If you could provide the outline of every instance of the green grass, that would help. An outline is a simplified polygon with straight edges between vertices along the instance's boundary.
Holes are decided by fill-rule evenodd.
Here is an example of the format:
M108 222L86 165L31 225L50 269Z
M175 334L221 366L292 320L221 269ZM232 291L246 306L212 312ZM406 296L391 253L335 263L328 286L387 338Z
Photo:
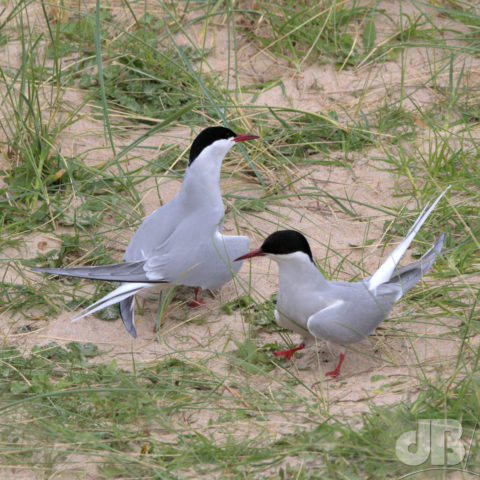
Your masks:
M260 2L260 11L251 12L254 32L259 26L255 22L259 15L265 16L268 22L268 31L265 35L252 33L254 37L265 48L271 49L277 54L298 66L305 61L307 57L315 61L326 61L332 59L337 65L348 64L355 64L359 57L355 35L359 33L360 22L368 12L367 8L354 5L346 5L342 2L335 2L331 5L325 4L313 4L303 1L295 3L278 1L273 3ZM374 27L369 21L363 33L367 49L374 41ZM262 17L262 23L266 20Z
M5 347L1 350L2 370L1 392L10 399L1 406L2 464L14 467L35 465L38 470L52 476L59 465L72 478L81 477L85 465L96 465L98 478L114 478L118 475L136 478L170 478L219 473L232 478L259 474L265 469L276 472L272 478L282 478L287 474L302 478L340 477L337 472L363 476L367 472L374 478L405 475L416 470L398 462L395 455L395 439L404 432L416 428L416 421L423 418L460 418L466 435L472 435L478 418L478 381L473 368L461 375L421 382L423 392L419 397L397 405L380 407L370 404L370 410L362 414L362 427L353 427L340 416L332 417L320 411L313 398L298 398L293 387L299 383L293 378L278 389L267 375L268 387L242 381L245 376L258 375L266 371L250 367L246 355L240 354L239 372L219 376L199 365L182 359L161 360L150 366L137 366L133 373L121 369L113 362L106 364L92 363L90 359L100 354L88 345L72 343L64 348L54 344L34 349L31 354L23 355L13 348ZM291 424L291 431L271 437L268 432L269 417L282 418L286 425ZM478 464L478 444L476 438L465 465L467 470L474 471ZM200 431L189 420L202 412L210 419ZM256 432L245 438L234 434L235 425L249 426ZM373 382L384 388L395 385L372 377ZM8 420L15 411L16 428L12 429Z
M347 2L341 1L311 3L307 1L291 2L279 0L272 2L258 2L257 9L247 10L248 26L244 32L256 40L264 51L271 51L300 70L305 63L325 63L332 62L338 68L357 66L368 62L394 59L404 47L418 41L425 41L434 45L438 40L438 34L442 30L434 25L429 29L428 20L419 7L419 15L413 16L401 11L401 3L399 3L400 17L395 19L378 1L366 6L356 1ZM391 25L389 37L379 41L377 37L377 26Z
M0 4L0 314L5 331L0 346L0 453L2 478L15 479L22 471L34 479L85 478L85 470L98 479L249 478L269 479L448 478L447 468L432 470L430 460L416 468L401 463L394 450L400 434L416 429L418 419L454 419L461 422L467 455L460 467L479 476L478 413L479 409L478 344L480 153L478 146L478 81L475 66L480 54L480 12L473 2L295 2L181 2L39 3L18 0ZM240 132L261 134L261 141L229 153L223 168L227 226L252 237L252 248L277 228L307 230L319 267L329 279L358 279L368 274L406 232L425 204L448 185L452 187L418 235L411 252L414 259L423 254L442 231L446 234L446 253L437 261L425 284L412 290L366 345L347 352L350 369L336 381L324 381L322 374L337 358L322 344L286 363L271 353L297 343L299 337L279 328L274 320L275 293L265 293L257 279L276 278L269 265L261 273L246 264L232 294L209 300L212 309L193 313L184 306L182 291L162 295L157 318L156 293L138 303L139 319L161 327L149 338L158 347L138 361L139 342L119 349L101 337L93 343L53 343L39 347L22 347L22 339L37 335L56 316L87 306L114 286L32 275L27 267L104 264L120 260L131 235L145 216L144 205L165 203L165 191L184 174L188 144L202 127L222 123ZM89 320L94 324L119 317L114 307ZM332 71L343 83L333 87L326 82Z

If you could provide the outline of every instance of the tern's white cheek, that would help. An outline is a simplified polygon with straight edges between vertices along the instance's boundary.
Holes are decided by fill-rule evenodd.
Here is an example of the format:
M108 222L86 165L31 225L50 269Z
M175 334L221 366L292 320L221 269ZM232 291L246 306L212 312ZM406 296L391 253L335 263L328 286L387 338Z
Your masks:
M216 156L221 157L225 156L228 151L232 148L235 143L233 140L227 139L223 139L225 140L219 140L215 142L204 150L208 150L208 154Z
M309 256L303 252L299 251L293 253L285 254L267 254L270 258L280 264L302 264L306 263L307 264L312 264L311 260Z

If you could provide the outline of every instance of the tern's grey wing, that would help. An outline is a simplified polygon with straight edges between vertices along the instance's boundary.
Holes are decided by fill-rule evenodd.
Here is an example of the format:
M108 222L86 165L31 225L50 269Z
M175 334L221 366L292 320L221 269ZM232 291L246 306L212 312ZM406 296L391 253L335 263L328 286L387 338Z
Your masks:
M32 268L33 271L63 276L109 281L144 283L161 283L166 280L157 277L154 279L148 278L147 274L144 269L144 261L125 263L98 266L67 268Z
M158 246L145 264L145 270L148 278L155 279L158 273L163 278L168 277L170 283L176 283L182 285L200 287L204 289L216 289L231 280L241 267L242 262L233 262L234 259L248 252L249 244L249 237L237 236L224 236L215 231L211 234L202 232L200 223L196 233L192 232L187 232L181 227L163 244Z
M158 245L164 243L174 232L177 227L179 222L185 217L185 213L181 211L181 202L179 202L178 197L174 198L147 216L135 233L130 242L124 254L124 260L128 262L135 262L147 259Z
M313 336L338 344L347 344L356 342L373 333L380 323L384 320L391 310L395 302L399 289L397 285L379 295L374 296L368 289L367 284L363 282L354 283L338 282L332 282L328 297L328 306L311 315L306 325Z
M380 323L386 318L396 301L416 284L433 264L443 247L444 235L442 234L431 249L419 260L399 269L396 269L388 281L379 285L371 291L370 287L371 283L368 278L358 283L330 282L327 296L330 305L310 316L307 323L309 331L316 337L339 344L346 344L356 342L373 333Z

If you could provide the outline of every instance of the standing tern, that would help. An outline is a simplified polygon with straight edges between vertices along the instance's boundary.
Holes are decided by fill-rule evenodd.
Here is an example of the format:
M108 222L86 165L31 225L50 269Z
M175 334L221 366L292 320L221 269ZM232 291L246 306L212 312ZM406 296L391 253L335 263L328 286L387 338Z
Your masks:
M242 262L230 260L249 251L249 238L245 236L225 236L221 234L224 210L219 183L222 161L227 153L236 143L260 138L256 135L242 134L238 135L228 128L217 126L204 129L195 139L191 146L188 164L180 190L177 195L146 218L133 236L126 250L122 263L102 266L92 266L72 268L33 268L34 271L55 275L121 282L119 287L81 312L74 321L116 303L120 303L120 313L125 327L132 337L137 337L134 321L134 295L141 290L152 286L156 283L168 283L195 287L195 297L189 306L197 306L206 303L198 299L198 289L216 289L232 279L241 267Z
M425 207L406 236L381 266L373 275L358 282L327 281L315 265L308 241L301 233L293 230L278 231L267 237L260 248L240 256L237 261L259 256L267 256L278 263L279 286L275 316L276 321L279 325L302 335L304 340L298 347L273 353L289 360L295 351L303 349L308 341L317 338L341 345L357 342L372 334L390 312L394 304L419 281L432 265L443 247L444 235L440 235L434 246L417 261L397 269L398 264L417 233L448 188L432 204ZM346 352L342 350L337 367L325 374L334 378L338 376Z

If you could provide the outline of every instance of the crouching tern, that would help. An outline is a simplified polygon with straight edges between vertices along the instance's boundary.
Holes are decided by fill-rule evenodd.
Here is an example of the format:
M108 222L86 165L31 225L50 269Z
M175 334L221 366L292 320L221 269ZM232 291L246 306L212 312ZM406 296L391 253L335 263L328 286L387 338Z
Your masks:
M406 236L381 266L373 275L358 282L327 281L315 265L308 241L301 233L293 230L278 231L267 237L260 248L241 256L236 260L242 260L259 256L267 256L278 263L279 286L275 316L278 324L303 336L303 342L295 348L273 353L290 359L295 351L303 349L306 343L314 338L322 339L340 345L347 345L361 340L374 332L379 325L388 315L396 302L417 283L432 265L443 247L444 235L440 236L431 249L417 261L397 269L398 264L417 233L448 188L432 204L425 207ZM346 353L343 349L336 368L325 374L334 378L338 376Z
M249 238L245 236L225 236L221 234L224 207L219 184L222 161L227 153L235 143L260 138L256 135L242 134L238 135L228 128L216 126L204 129L194 140L191 146L188 163L180 191L175 197L148 216L140 226L129 243L121 263L111 265L70 268L32 268L37 272L98 280L121 282L119 287L81 312L74 321L116 303L120 303L120 312L125 328L133 337L137 337L134 321L134 295L141 290L152 286L157 283L168 283L195 287L195 299L189 304L194 307L206 302L198 299L198 289L216 289L232 279L244 262L231 260L249 251Z

